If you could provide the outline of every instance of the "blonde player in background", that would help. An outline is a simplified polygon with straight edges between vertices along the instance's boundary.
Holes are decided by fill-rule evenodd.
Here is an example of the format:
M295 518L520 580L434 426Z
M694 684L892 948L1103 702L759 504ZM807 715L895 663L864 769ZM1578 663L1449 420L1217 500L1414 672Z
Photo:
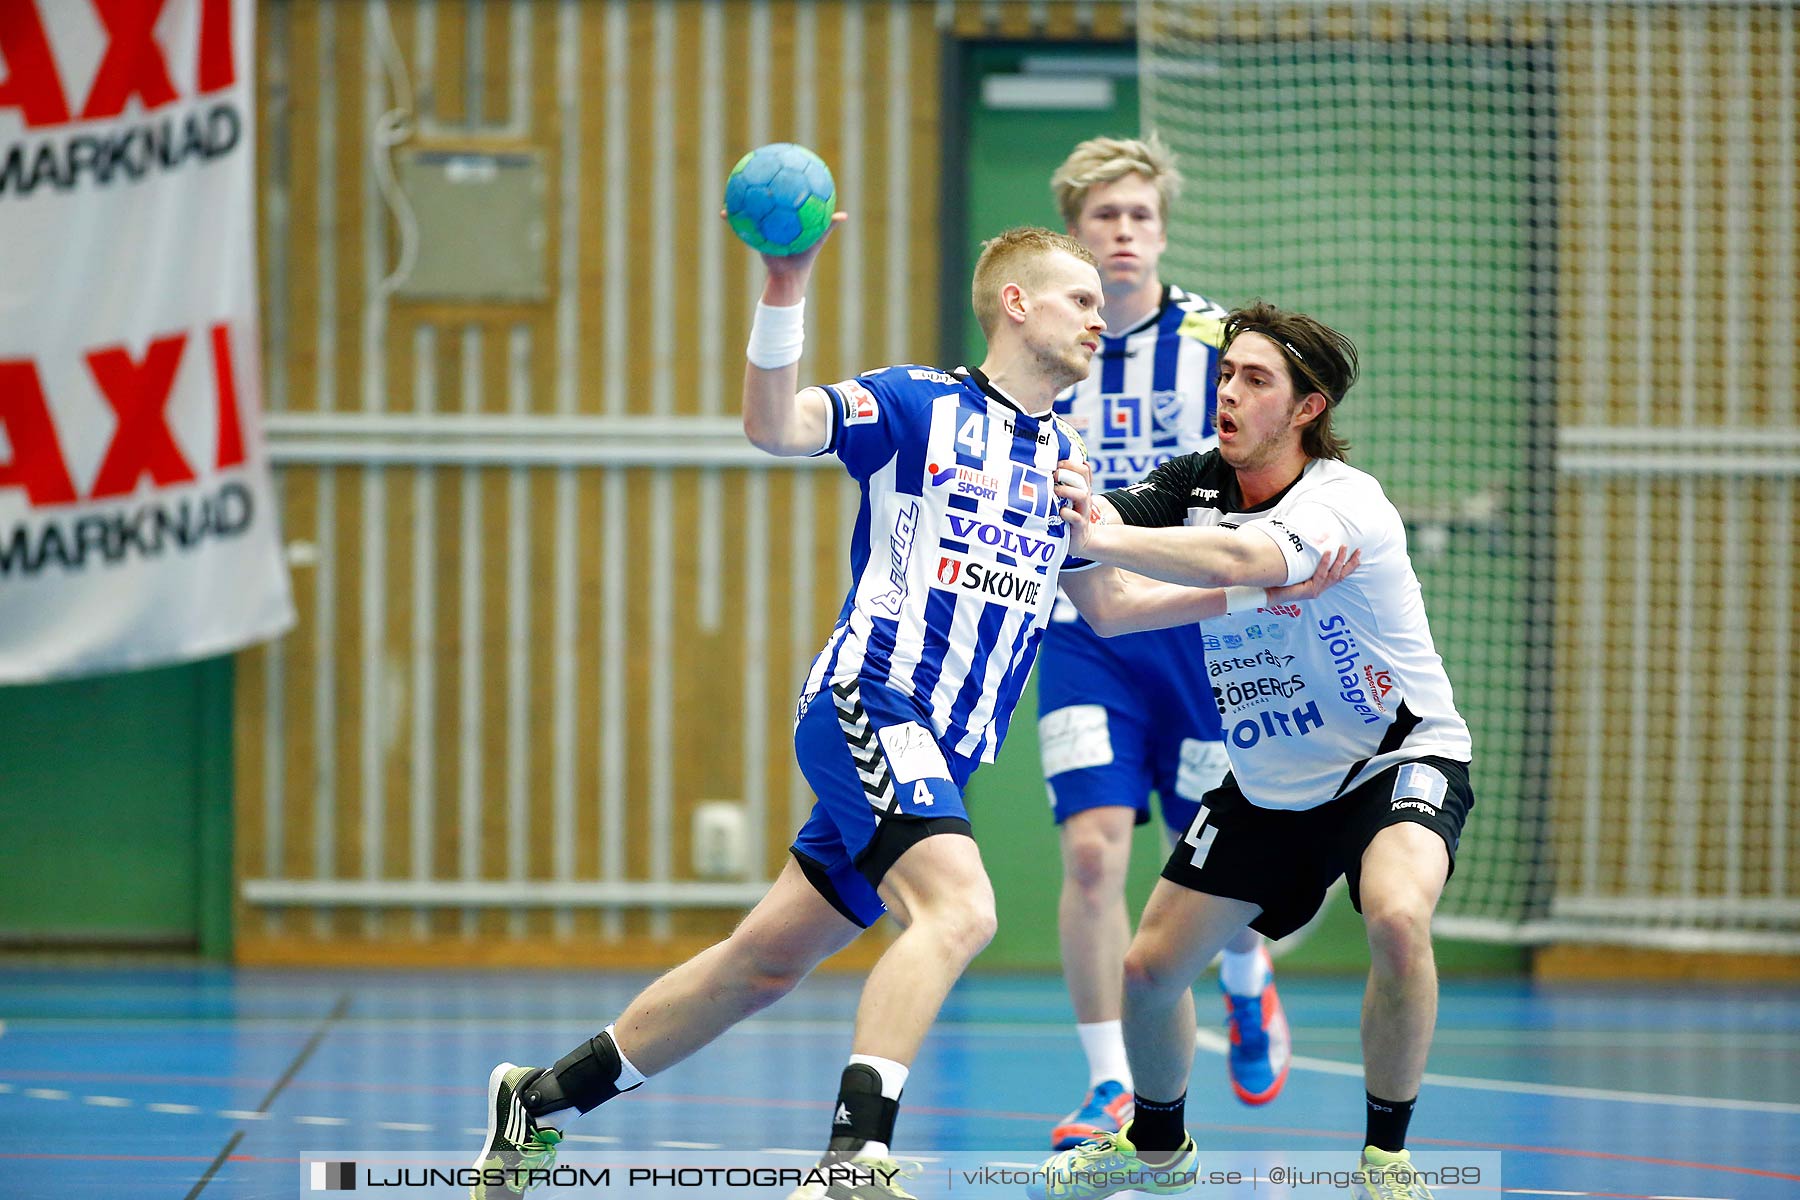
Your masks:
M1039 733L1046 786L1059 831L1063 868L1058 920L1063 967L1089 1072L1086 1099L1050 1133L1053 1149L1067 1149L1099 1133L1116 1133L1131 1116L1132 1079L1120 1024L1123 962L1130 933L1124 890L1134 826L1148 821L1153 789L1171 842L1193 822L1201 795L1218 785L1227 769L1220 719L1197 628L1189 626L1102 640L1067 600L1059 604L1046 631L1039 671ZM1053 195L1068 232L1090 250L1100 266L1107 330L1087 377L1057 398L1055 408L1086 440L1097 488L1124 487L1175 456L1210 449L1217 443L1212 414L1224 309L1206 298L1162 282L1158 268L1167 243L1167 218L1181 183L1173 154L1153 135L1147 139L1099 137L1078 144L1051 179ZM1285 1083L1291 1054L1289 1033L1262 935L1244 928L1224 946L1219 970L1229 1032L1228 1069L1234 1092L1247 1105L1274 1100Z

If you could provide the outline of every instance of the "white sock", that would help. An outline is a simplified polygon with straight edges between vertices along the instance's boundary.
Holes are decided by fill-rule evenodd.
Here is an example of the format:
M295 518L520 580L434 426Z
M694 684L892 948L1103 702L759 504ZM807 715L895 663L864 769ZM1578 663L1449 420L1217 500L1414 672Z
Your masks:
M1239 953L1227 949L1222 952L1220 964L1220 977L1225 990L1234 995L1243 997L1258 996L1263 989L1268 976L1263 951L1260 947L1254 951Z
M1117 1080L1128 1091L1134 1087L1124 1045L1121 1020L1077 1024L1076 1028L1089 1065L1090 1088L1108 1080Z
M647 1079L629 1060L619 1043L614 1025L609 1024L604 1031L611 1039L619 1057L620 1071L616 1085L621 1092L644 1083Z
M896 1061L876 1056L853 1054L848 1060L850 1065L863 1064L875 1070L880 1078L882 1096L887 1099L898 1100L910 1073L909 1067ZM885 1156L888 1148L881 1146L881 1155ZM878 1143L867 1143L872 1146Z

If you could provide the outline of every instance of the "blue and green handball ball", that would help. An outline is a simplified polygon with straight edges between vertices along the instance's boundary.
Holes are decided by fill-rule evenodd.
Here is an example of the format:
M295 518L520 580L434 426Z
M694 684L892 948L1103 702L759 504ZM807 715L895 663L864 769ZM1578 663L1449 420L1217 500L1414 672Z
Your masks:
M745 242L760 253L778 256L798 255L812 248L828 231L836 200L834 179L822 158L799 144L781 142L764 145L744 155L732 169L726 185L724 205L730 227Z

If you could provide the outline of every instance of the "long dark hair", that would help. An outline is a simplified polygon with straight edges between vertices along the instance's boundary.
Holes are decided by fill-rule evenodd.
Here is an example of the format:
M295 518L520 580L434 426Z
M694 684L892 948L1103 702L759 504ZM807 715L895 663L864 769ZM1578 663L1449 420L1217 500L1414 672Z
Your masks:
M1327 406L1302 429L1302 449L1309 458L1346 460L1350 445L1332 430L1332 413L1357 379L1357 351L1349 338L1315 319L1259 300L1230 312L1225 323L1221 356L1240 333L1259 332L1279 346L1297 397L1303 397L1315 391L1327 397Z

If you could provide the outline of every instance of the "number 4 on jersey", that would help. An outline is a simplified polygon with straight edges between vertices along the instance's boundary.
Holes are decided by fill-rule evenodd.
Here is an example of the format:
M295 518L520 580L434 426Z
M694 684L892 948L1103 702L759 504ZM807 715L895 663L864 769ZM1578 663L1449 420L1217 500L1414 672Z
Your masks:
M980 414L970 414L960 428L955 440L958 447L978 460L984 458L986 447L986 418Z
M924 807L930 807L934 805L934 798L930 790L927 786L925 780L921 779L915 782L915 787L913 797L913 804Z

